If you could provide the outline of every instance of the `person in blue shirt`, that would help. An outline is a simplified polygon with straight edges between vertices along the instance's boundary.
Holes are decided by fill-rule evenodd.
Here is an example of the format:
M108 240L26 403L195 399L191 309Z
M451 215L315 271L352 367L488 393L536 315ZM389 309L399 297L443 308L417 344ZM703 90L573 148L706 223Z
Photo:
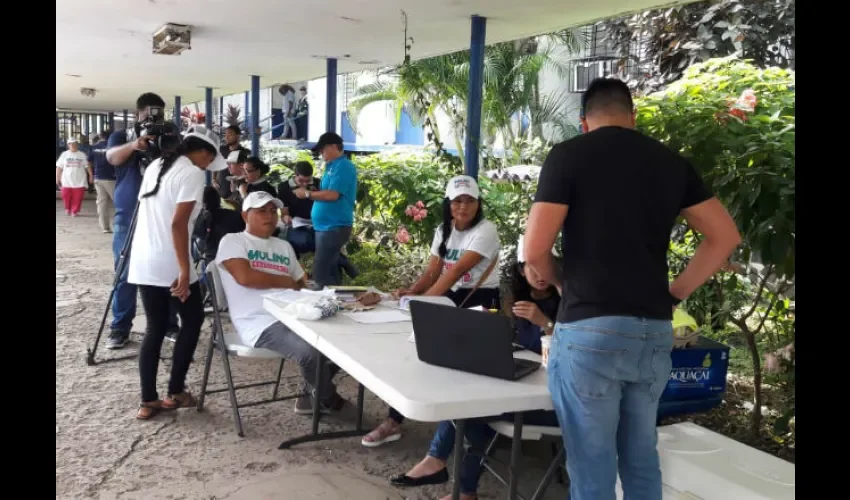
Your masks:
M339 135L329 132L321 135L313 150L321 155L326 163L324 172L318 191L310 191L301 186L293 191L298 199L310 199L314 201L311 213L311 218L315 233L315 251L312 276L318 290L329 285L339 285L341 281L339 262L339 255L351 235L357 186L357 171L353 163L343 155L343 140Z
M141 123L147 118L150 107L165 107L164 99L153 93L145 93L138 97L136 105L137 115L135 128L112 132L108 138L105 157L108 163L115 167L115 185L113 198L115 213L112 226L113 236L113 254L116 271L121 252L127 238L138 198L142 180L142 161L144 152L148 146L147 137L139 137ZM127 271L126 267L116 285L112 306L113 319L110 326L111 332L106 344L106 349L122 349L128 342L133 320L136 314L137 296L137 286L127 283ZM168 338L173 341L179 329L176 312L172 309Z
M112 233L112 219L114 203L115 177L115 168L106 160L107 140L109 136L109 132L102 132L97 137L96 143L91 146L91 152L88 159L92 163L94 171L94 183L97 194L97 199L96 203L99 222L101 228L104 233Z

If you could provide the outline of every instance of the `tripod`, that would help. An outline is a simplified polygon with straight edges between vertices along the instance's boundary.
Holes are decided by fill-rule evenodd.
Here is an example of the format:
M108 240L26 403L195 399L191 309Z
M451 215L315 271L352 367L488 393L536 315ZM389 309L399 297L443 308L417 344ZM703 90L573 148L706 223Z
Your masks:
M95 356L116 291L118 285L126 269L129 259L132 241L136 227L140 202L137 201L128 233L121 250L116 268L111 291L102 317L93 347L87 347L86 364L89 366L95 366L98 362ZM102 362L109 362L130 359L136 356L134 354L105 360Z

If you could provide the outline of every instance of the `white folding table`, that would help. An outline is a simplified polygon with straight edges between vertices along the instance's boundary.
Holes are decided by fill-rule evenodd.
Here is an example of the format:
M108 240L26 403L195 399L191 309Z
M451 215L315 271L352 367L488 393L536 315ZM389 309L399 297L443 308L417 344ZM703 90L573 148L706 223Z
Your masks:
M546 371L541 369L517 381L508 381L430 365L419 361L414 343L408 341L412 328L411 322L372 324L361 324L341 314L317 321L300 320L283 312L285 305L265 297L264 308L317 350L320 357L325 356L359 382L356 430L318 433L319 413L318 399L314 398L312 434L284 441L278 448L284 449L300 443L362 435L363 391L365 387L409 419L430 422L453 420L456 426L453 498L458 499L460 494L458 477L463 456L463 438L466 419L491 416L510 412L515 414L510 470L509 498L516 498L522 430L522 411L553 409L547 385ZM539 361L539 355L521 350L516 356Z

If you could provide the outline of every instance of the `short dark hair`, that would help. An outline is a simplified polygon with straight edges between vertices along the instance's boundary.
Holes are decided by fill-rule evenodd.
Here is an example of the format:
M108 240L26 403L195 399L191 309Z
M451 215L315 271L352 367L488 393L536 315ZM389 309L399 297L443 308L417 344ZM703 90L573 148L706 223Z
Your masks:
M239 126L234 124L227 127L226 126L225 132L227 131L231 131L238 135L241 135L241 130Z
M313 166L309 162L305 161L297 161L294 169L296 174L302 176L312 176L314 171Z
M298 89L301 91L302 91L306 92L307 90L308 89L304 86L302 86Z
M147 108L151 106L158 107L165 107L165 103L163 99L156 94L152 93L144 93L138 97L136 105L136 110L142 110Z
M595 112L615 108L619 111L629 113L634 113L634 105L630 90L626 83L621 80L613 78L597 78L592 81L582 96L581 101L581 117L583 118Z

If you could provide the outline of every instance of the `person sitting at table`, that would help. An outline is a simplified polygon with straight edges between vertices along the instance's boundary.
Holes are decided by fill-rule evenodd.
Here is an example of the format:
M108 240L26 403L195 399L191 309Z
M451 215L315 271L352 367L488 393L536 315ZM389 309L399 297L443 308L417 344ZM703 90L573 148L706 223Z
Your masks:
M305 273L298 261L290 244L283 239L271 237L278 223L278 210L284 208L281 201L264 191L257 191L246 196L242 206L242 216L246 223L245 232L226 234L221 240L215 261L221 271L221 281L228 304L232 323L243 343L248 346L270 349L279 353L286 359L297 361L308 386L308 394L297 398L295 406L295 414L311 415L313 411L312 393L315 385L317 354L309 344L263 308L263 295L274 289L300 289L305 287ZM327 363L323 363L320 403L322 413L341 410L345 401L338 394L333 384L331 371Z
M443 202L443 223L436 229L431 248L431 257L427 268L423 274L411 287L397 290L394 295L398 297L409 295L444 296L452 300L456 305L466 307L482 306L489 309L500 309L498 263L500 244L498 233L494 224L484 218L478 183L471 176L460 175L449 180ZM361 440L362 446L374 447L401 439L401 425L404 418L396 409L390 408L388 417Z
M244 173L244 182L240 183L239 188L240 196L244 199L251 193L261 191L267 192L273 198L277 196L277 192L268 180L266 176L270 171L270 167L259 158L255 156L248 156L242 165Z
M512 278L513 300L512 312L515 319L516 343L540 355L542 335L552 335L560 299L559 291L550 285L522 262L518 262L514 269ZM453 451L455 440L455 427L451 421L441 421L434 435L426 457L407 472L390 478L390 483L401 488L448 483L447 461ZM489 426L489 422L500 420L514 421L513 413L508 413L497 416L477 418L467 420L464 434L471 451L464 455L459 479L462 500L475 500L478 482L481 475L480 458L495 433ZM559 426L555 411L536 410L523 413L524 425ZM450 494L441 500L450 499Z

